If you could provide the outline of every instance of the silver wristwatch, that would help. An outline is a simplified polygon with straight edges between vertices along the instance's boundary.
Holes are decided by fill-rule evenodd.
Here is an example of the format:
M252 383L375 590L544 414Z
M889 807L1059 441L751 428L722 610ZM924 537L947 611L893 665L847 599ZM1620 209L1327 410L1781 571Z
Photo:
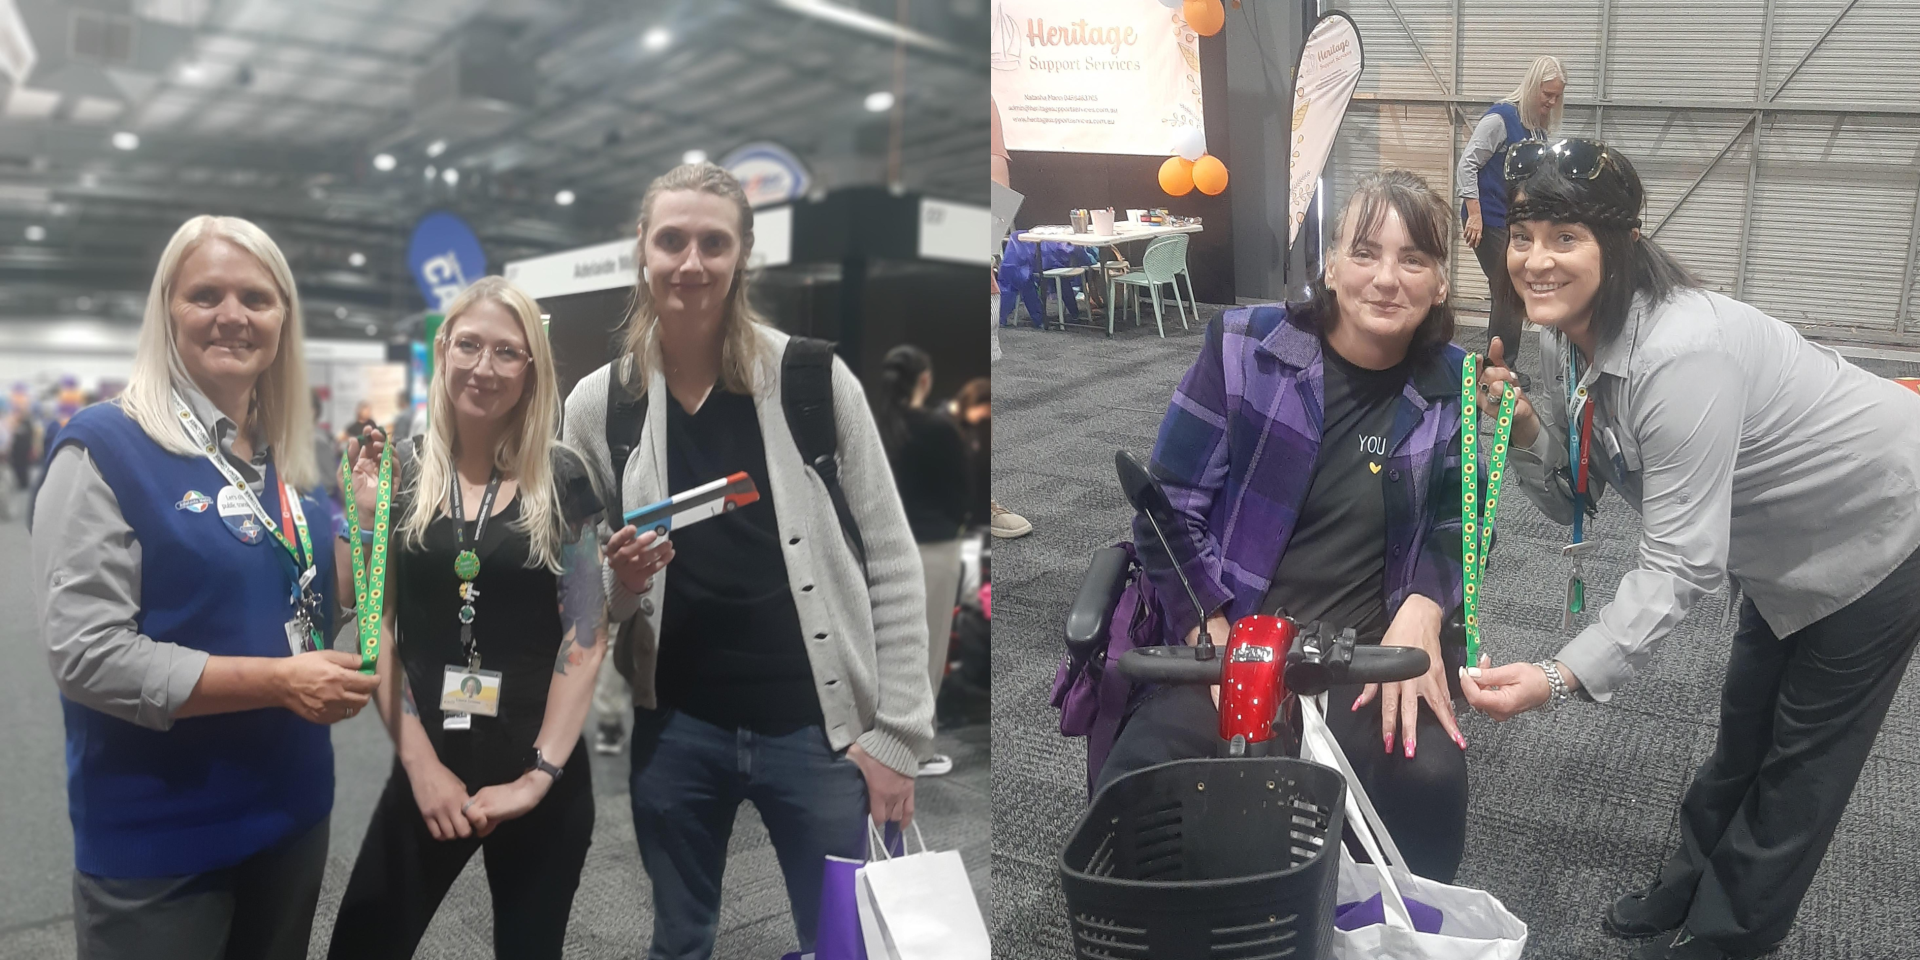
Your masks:
M1572 697L1558 666L1552 659L1547 659L1534 664L1542 670L1550 686L1550 695L1548 701L1542 705L1555 710Z

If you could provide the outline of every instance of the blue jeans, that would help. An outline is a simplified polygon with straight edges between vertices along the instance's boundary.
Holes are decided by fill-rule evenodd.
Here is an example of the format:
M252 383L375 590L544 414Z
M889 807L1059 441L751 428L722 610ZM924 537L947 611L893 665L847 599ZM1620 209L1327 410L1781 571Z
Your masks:
M649 960L705 960L713 951L730 833L741 802L752 801L767 829L784 876L801 952L814 950L825 855L864 860L866 849L867 790L858 766L842 752L833 751L821 726L810 726L783 736L765 736L745 729L727 730L672 709L635 708L630 789L637 843L654 892L654 925Z

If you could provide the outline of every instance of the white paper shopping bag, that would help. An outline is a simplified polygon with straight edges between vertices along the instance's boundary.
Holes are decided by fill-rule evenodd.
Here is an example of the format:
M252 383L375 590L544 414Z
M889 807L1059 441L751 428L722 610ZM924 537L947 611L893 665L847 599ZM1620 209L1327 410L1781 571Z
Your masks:
M916 822L913 829L920 842L921 852L892 858L872 860L857 873L856 888L859 916L869 960L988 960L990 952L988 934L963 863L958 851L929 852ZM883 843L875 841L872 848L885 856Z

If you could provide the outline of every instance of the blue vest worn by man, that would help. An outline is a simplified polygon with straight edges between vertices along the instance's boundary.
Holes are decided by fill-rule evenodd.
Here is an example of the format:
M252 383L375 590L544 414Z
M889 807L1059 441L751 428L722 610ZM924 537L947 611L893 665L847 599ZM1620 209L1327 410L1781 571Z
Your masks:
M166 732L145 728L63 699L76 866L83 874L119 878L191 875L230 866L319 824L330 812L334 789L331 745L327 729L279 708L180 719ZM79 412L61 433L60 442L82 444L111 488L141 548L138 630L148 637L221 656L290 657L285 624L292 616L293 561L271 534L242 543L212 506L225 481L205 457L176 455L162 448L115 404L102 403ZM311 497L301 498L314 543L324 619L332 610L333 558L325 508ZM281 497L276 473L269 468L262 505L278 522ZM331 622L322 622L322 637L331 637Z
M1504 120L1507 138L1479 169L1478 180L1480 210L1484 229L1504 228L1506 224L1507 204L1507 187L1504 177L1505 160L1510 146L1532 136L1521 122L1517 104L1504 101L1493 104L1486 113L1490 115L1497 114ZM1467 220L1464 202L1462 208L1462 221Z

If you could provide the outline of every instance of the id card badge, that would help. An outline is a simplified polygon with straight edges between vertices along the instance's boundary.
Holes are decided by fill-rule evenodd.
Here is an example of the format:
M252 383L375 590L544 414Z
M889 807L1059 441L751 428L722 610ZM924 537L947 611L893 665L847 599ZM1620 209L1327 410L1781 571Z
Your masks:
M474 714L490 717L497 716L502 675L499 671L477 670L462 666L446 666L443 676L443 692L439 707L445 713Z
M309 651L309 631L306 624L302 618L296 617L286 622L284 626L291 654L296 656Z

